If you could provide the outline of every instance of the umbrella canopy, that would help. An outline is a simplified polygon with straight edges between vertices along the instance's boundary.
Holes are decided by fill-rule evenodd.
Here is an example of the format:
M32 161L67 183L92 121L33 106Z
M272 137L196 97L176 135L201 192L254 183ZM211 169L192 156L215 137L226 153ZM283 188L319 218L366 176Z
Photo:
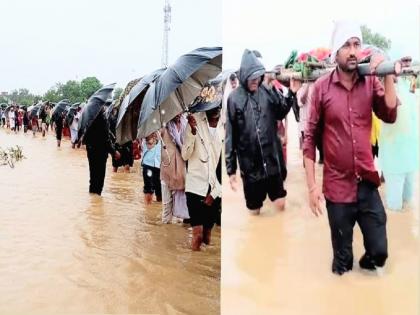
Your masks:
M196 98L189 108L189 113L204 112L219 107L221 107L222 103L222 90L220 86L221 85L209 84L202 89L200 93ZM214 83L218 81L216 81L210 81Z
M29 115L28 115L31 120L34 117L38 117L39 108L40 109L42 104L40 103L39 103L35 105L29 110L28 111Z
M77 112L77 111L80 106L80 102L79 102L71 105L65 117L65 121L68 127L69 126L70 126L73 121L74 117Z
M137 134L137 128L140 112L142 102L147 91L151 83L155 81L164 71L164 69L159 69L145 76L138 81L124 98L119 108L116 131L116 139L117 143L122 144L135 139Z
M103 87L96 91L89 99L87 103L84 107L79 121L78 130L78 139L80 140L89 128L100 112L107 101L111 96L116 84L114 83Z
M70 107L70 103L69 100L65 99L60 101L59 101L52 111L51 115L52 121L56 121L60 118L58 117L62 117L63 113L65 113L68 107Z
M151 84L144 98L141 108L139 120L137 137L142 138L161 128L178 114L188 109L187 106L191 104L204 86L209 80L216 77L222 70L222 47L214 47L212 48L199 48L189 53L182 56L172 65L168 67L156 81Z

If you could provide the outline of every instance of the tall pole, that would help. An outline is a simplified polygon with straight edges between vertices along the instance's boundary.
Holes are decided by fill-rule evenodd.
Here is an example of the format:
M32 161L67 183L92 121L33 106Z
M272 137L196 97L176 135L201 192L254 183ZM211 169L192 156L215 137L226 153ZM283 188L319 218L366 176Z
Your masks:
M161 63L162 67L167 67L168 65L168 57L169 51L168 53L169 46L168 48L169 35L171 19L171 7L169 1L170 0L165 0L165 3L163 11L164 11L164 30L163 39L162 52L162 56Z

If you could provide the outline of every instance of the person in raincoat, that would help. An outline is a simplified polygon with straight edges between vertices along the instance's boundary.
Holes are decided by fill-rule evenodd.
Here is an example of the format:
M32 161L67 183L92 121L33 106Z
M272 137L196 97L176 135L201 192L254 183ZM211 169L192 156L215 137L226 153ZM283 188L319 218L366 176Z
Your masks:
M57 114L56 113L54 122L55 124L56 137L57 143L57 147L60 147L63 133L64 121L64 111L59 114Z
M237 159L239 163L240 173L243 181L243 186L247 208L251 214L258 215L267 195L274 203L277 209L284 210L286 191L283 185L287 172L282 152L282 147L277 132L277 121L283 120L296 102L296 81L291 82L289 94L285 97L274 88L268 88L262 84L265 73L265 68L252 51L246 49L243 54L239 74L240 86L229 95L227 107L226 138L226 167L232 189L237 192Z
M158 140L156 133L153 133L142 140L142 156L143 156L141 164L143 171L144 190L143 190L145 198L145 204L151 204L153 197L154 193L158 202L162 201L162 195L160 177L161 153L161 141Z
M184 160L182 159L181 152L184 140L183 138L183 134L187 125L187 120L181 113L167 123L166 127L161 130L162 144L160 173L162 190L162 223L171 223L173 216L183 219L189 219L188 211L185 192L185 186L186 166Z
M385 177L385 197L387 208L394 211L401 211L404 206L410 206L413 196L415 178L419 168L419 113L418 102L420 93L418 89L412 89L412 78L406 78L400 77L397 81L396 85L398 97L402 105L397 108L397 118L395 124L382 123L381 127L379 153L379 165Z
M82 139L82 143L86 145L87 155L89 163L90 182L89 189L89 193L94 194L101 195L103 189L106 170L106 165L109 154L113 155L117 160L122 156L114 147L111 140L109 131L109 124L103 106L100 112L87 130Z
M221 198L222 192L221 179L218 175L218 169L221 170L221 156L223 140L223 125L220 118L221 106L216 102L210 102L208 107L203 111L188 115L188 124L184 133L184 142L182 148L182 157L187 164L186 183L185 189L187 198L187 203L192 229L192 240L191 247L193 251L200 251L202 243L209 245L211 241L211 234L213 226L218 220L221 208Z

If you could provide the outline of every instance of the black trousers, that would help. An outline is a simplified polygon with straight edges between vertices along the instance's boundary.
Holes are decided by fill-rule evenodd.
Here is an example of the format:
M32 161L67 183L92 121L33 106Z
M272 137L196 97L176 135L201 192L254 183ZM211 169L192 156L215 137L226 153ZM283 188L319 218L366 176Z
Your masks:
M263 179L256 182L250 182L245 179L243 179L244 194L247 208L253 210L260 209L263 205L263 203L267 196L267 194L271 201L275 201L277 199L286 197L287 192L284 188L283 180L280 174L272 176Z
M152 194L155 193L156 197L161 198L162 196L161 188L160 173L160 169L158 168L153 167L145 165L143 165L143 172L144 188L143 192Z
M62 137L63 125L56 125L56 139L61 141Z
M192 193L186 192L187 201L187 205L190 218L190 223L192 227L202 225L206 229L212 229L214 225L217 221L220 214L221 204L221 198L216 198L211 207L207 206L204 202L205 197Z
M108 152L104 149L99 149L87 146L87 155L89 163L90 180L89 191L90 193L94 193L100 195L101 195L103 189L106 170L106 164L108 156Z
M326 200L334 256L331 270L335 273L341 274L352 269L353 263L353 255L352 246L354 225L357 222L362 232L364 241L365 253L360 260L359 263L362 268L374 270L376 266L383 267L388 256L387 249L387 242L386 223L387 219L384 207L377 188L373 185L367 182L362 182L358 184L357 202L353 203L336 203Z

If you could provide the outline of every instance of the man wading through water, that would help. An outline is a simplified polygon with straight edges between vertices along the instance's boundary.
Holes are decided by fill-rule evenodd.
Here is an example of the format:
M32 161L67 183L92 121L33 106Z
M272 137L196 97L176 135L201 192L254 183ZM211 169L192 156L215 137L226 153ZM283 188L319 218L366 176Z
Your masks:
M377 188L380 184L380 179L374 165L370 142L373 110L377 117L388 123L396 121L397 98L392 74L385 76L385 89L376 76L359 77L357 70L357 57L361 49L362 37L360 27L352 22L338 22L335 27L332 40L332 59L337 63L337 67L333 72L322 77L315 82L311 100L309 117L304 136L304 157L311 211L317 216L322 214L320 204L321 192L315 182L315 141L318 136L322 137L324 154L323 187L332 239L333 253L332 272L340 275L352 269L353 265L352 239L355 222L359 224L364 240L365 253L359 261L360 268L372 270L384 266L387 256L386 214ZM373 71L384 60L383 56L375 55L370 62Z
M287 173L282 151L282 147L277 132L277 121L284 119L296 101L295 93L297 84L292 79L289 94L285 97L274 88L269 88L261 84L265 74L265 68L257 58L254 52L246 49L243 54L239 74L240 86L229 95L227 106L226 141L226 164L227 172L230 177L230 184L233 190L237 191L237 180L236 175L238 158L243 184L246 204L251 214L258 215L267 195L274 203L277 209L283 210L285 206L286 191L283 186Z
M209 245L211 241L211 232L213 227L217 220L221 205L221 197L222 191L221 180L217 173L218 167L221 162L221 156L223 137L223 127L220 118L221 107L218 102L210 102L203 108L205 111L195 113L188 116L188 124L184 133L184 140L181 152L183 158L187 165L185 190L187 199L187 204L193 236L192 241L192 251L199 251L202 243Z

